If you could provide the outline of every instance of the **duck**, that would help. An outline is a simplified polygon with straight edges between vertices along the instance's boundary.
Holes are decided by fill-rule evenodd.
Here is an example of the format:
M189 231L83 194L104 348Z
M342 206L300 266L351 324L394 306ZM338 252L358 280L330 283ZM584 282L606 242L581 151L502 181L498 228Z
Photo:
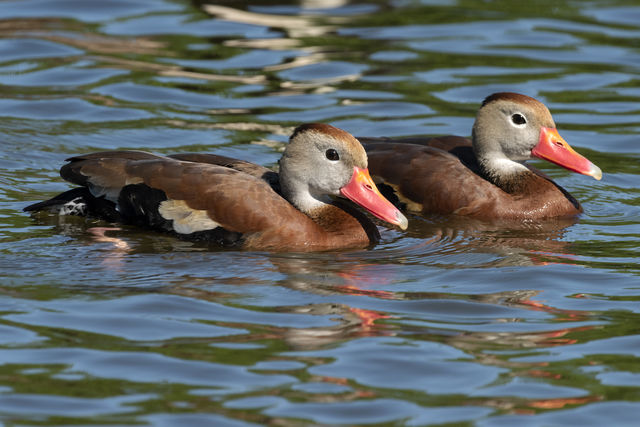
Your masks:
M279 162L279 172L248 162L214 154L187 153L164 156L142 151L106 151L72 157L61 167L60 174L63 179L79 186L45 201L26 206L23 211L34 213L44 211L60 215L80 215L172 233L188 240L203 240L222 247L276 251L317 251L370 247L381 239L376 224L356 204L378 218L404 230L408 224L407 218L379 192L369 173L366 153L357 139L344 130L322 123L308 123L299 126L294 130Z
M519 93L499 92L486 97L479 108L472 130L471 139L459 136L384 138L359 137L368 155L370 174L385 196L407 211L419 214L453 215L482 220L511 220L517 222L576 216L584 211L582 206L572 195L542 172L525 162L537 158L554 163L571 171L590 176L600 181L602 170L577 152L560 136L549 109L536 99Z

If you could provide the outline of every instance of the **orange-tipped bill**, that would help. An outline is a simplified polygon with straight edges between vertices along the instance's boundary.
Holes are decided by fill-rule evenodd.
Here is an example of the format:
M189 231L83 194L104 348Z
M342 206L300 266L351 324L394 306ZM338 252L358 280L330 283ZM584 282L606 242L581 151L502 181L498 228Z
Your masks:
M549 161L572 171L582 174L591 176L599 181L602 177L602 170L584 157L576 152L559 134L555 128L550 128L542 127L538 144L532 149L531 154L536 157Z
M380 193L369 174L368 169L361 169L354 166L354 173L349 183L340 189L342 195L363 207L380 219L398 226L403 230L407 229L408 223L407 218L391 203Z

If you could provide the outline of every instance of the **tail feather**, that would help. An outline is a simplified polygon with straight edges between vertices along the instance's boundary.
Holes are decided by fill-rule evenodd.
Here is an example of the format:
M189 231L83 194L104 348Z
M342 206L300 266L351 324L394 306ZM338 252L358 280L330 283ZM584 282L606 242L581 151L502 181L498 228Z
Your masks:
M122 219L114 203L101 197L95 198L86 187L79 187L67 191L56 196L48 200L36 203L22 209L26 212L33 212L46 211L61 215L68 215L87 216L99 218L112 222L118 222Z
M60 194L48 200L32 204L23 208L23 211L28 212L48 211L57 212L66 204L75 200L81 199L84 200L90 195L88 189L83 187L75 188Z

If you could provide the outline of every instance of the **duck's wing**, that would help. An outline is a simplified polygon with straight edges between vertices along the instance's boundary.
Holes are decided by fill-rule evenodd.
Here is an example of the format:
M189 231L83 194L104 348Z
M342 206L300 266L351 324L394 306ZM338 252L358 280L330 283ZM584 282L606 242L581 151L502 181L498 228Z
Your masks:
M269 183L276 192L280 193L279 177L277 172L262 166L249 162L225 156L205 153L179 153L167 156L178 160L199 163L206 163L225 167L240 171L264 180Z
M307 225L310 219L277 194L265 180L235 169L211 163L187 161L145 153L123 151L99 153L73 157L61 169L61 176L71 182L88 188L93 197L106 199L114 203L125 222L133 223L171 231L184 235L196 233L220 233L223 240L236 241L244 240L250 233L273 233L277 230L286 235L285 229L295 229L296 224Z
M492 209L492 201L506 196L502 191L478 174L478 167L469 142L463 137L440 137L438 138L404 138L400 139L378 138L360 138L368 154L370 172L386 197L397 200L398 204L411 211L429 213L471 215L480 215L480 211Z

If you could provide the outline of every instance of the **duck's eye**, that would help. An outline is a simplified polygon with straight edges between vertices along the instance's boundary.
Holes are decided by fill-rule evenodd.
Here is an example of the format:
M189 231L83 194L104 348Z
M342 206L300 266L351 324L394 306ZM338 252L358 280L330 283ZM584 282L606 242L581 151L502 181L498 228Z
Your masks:
M334 161L335 161L339 160L339 156L338 152L334 149L328 149L325 154L327 159Z
M522 125L526 123L526 120L524 116L520 114L516 113L517 114L513 114L511 117L512 122L517 125Z

